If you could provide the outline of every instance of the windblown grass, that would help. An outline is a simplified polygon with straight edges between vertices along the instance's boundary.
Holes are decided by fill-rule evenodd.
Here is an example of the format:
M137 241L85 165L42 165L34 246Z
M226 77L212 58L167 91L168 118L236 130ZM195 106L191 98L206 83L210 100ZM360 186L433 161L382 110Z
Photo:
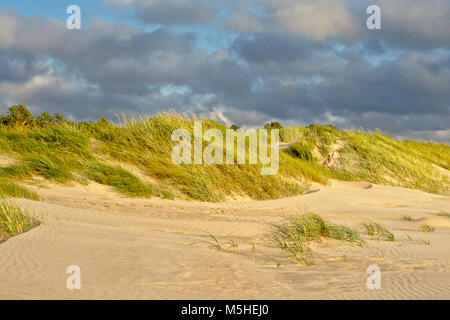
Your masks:
M395 236L389 231L385 228L379 224L374 222L369 222L371 223L363 223L361 224L369 236L371 236L375 237L380 240L389 241L395 241Z
M448 170L450 159L450 147L444 144L422 143L411 141L401 142L378 132L374 133L355 132L340 130L332 126L311 125L307 127L282 128L279 135L282 141L297 141L289 149L280 153L279 173L274 176L263 176L260 172L262 165L230 165L226 164L202 165L177 165L171 161L171 149L179 142L171 141L171 133L177 129L187 129L193 137L193 122L201 118L171 113L166 113L113 124L104 119L96 123L88 122L51 121L43 125L26 126L17 124L0 125L0 152L13 154L20 162L0 169L0 179L13 183L39 176L58 183L73 181L84 183L90 180L109 185L128 196L144 197L157 196L171 199L175 197L213 202L234 199L250 198L260 200L293 196L306 192L311 181L326 184L330 178L344 180L367 180L371 182L408 187L440 194L449 194L449 179L437 170L436 165ZM226 128L222 123L210 118L203 118L203 132L212 128L220 130L225 138ZM132 164L150 178L151 183L142 180L118 164ZM328 167L322 164L333 149L339 156L334 167ZM34 197L23 189L22 196ZM203 142L206 147L210 142ZM17 189L16 196L21 196Z
M421 231L427 233L434 232L435 230L435 228L431 226L427 225L421 225L420 228Z
M7 196L12 197L24 198L34 200L38 200L38 196L37 194L18 184L12 181L2 178L0 178L0 198L3 198Z
M319 216L314 214L307 214L300 216L295 216L286 218L283 224L274 226L275 230L269 235L270 240L277 244L282 250L286 252L291 259L302 264L310 265L314 264L313 254L309 244L314 241L321 241L322 238L327 238L345 241L363 246L365 243L357 232L345 226L328 223Z
M0 242L6 239L27 231L32 228L38 224L36 220L32 217L30 213L14 205L7 200L0 200Z
M216 249L216 250L220 250L225 249L225 247L232 251L233 253L238 254L239 254L239 247L237 243L233 240L230 240L222 243L218 241L218 240L215 236L210 234L209 237L213 242L212 247ZM253 248L254 250L254 246L253 244Z

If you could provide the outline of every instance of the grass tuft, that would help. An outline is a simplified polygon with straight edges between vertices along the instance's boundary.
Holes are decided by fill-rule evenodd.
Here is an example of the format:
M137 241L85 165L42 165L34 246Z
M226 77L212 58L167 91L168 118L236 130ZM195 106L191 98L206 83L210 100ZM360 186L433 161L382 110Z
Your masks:
M420 228L421 231L426 233L430 233L435 231L435 228L431 226L427 225L421 225Z
M33 192L22 186L12 181L7 180L3 178L0 178L0 198L3 198L7 196L11 197L24 198L34 200L38 200L38 195L34 192Z
M7 200L0 200L0 241L6 240L8 238L22 233L32 228L38 224L36 220L32 217L30 213L14 205Z
M286 218L283 224L274 226L276 228L268 238L278 245L281 249L287 253L290 258L302 264L309 265L314 264L313 254L309 246L312 241L319 241L323 238L328 238L346 241L360 245L365 245L364 241L357 232L345 226L328 223L319 216L314 214L307 214L300 216L295 216Z
M170 140L172 132L177 129L185 129L193 136L194 121L203 120L203 132L212 128L219 129L225 138L227 126L214 119L171 113L165 113L133 119L115 124L103 118L96 122L82 122L68 121L59 115L51 116L45 113L35 118L23 105L10 107L9 113L0 117L0 152L14 155L20 162L0 169L0 177L10 181L30 179L37 175L59 183L66 183L84 175L89 179L112 186L117 190L129 196L147 197L151 195L173 199L172 189L180 198L214 202L232 199L249 198L259 200L272 199L293 196L307 192L311 181L326 184L330 178L351 181L364 180L371 182L413 188L433 193L449 195L450 180L440 169L450 170L450 146L446 144L426 143L411 141L399 141L379 132L371 133L341 130L331 126L312 125L305 127L280 128L280 140L286 142L296 142L287 150L280 153L279 173L274 176L262 176L260 170L263 164L226 165L177 165L171 161L171 150L178 142ZM103 162L104 158L112 162L135 166L155 183L147 184L125 169L111 166ZM246 145L246 159L248 161L248 145ZM203 148L210 144L205 142Z
M434 215L443 217L448 218L450 219L450 213L440 210L442 211L439 213L434 214Z
M369 223L363 223L361 224L369 236L371 236L375 237L380 240L389 241L395 241L395 236L389 231L385 228L380 225L380 224L373 222Z

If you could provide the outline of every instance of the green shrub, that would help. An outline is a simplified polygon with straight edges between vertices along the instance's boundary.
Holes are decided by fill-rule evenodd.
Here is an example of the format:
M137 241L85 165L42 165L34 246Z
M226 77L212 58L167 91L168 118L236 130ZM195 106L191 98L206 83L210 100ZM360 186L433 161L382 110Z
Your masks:
M38 198L37 194L20 185L14 182L10 181L9 181L3 178L0 178L0 198L3 198L7 196L11 197L24 198L34 200L38 200Z

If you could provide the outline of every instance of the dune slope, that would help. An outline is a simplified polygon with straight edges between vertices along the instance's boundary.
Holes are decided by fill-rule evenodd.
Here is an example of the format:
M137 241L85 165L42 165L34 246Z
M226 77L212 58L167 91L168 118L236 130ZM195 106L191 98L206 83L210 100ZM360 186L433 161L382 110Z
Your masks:
M151 199L131 199L122 196L109 187L93 183L86 186L72 186L50 185L46 188L34 187L42 201L15 199L16 203L26 208L31 208L43 219L40 226L0 244L0 299L15 299L257 299L450 299L450 219L435 214L450 209L450 197L396 187L383 186L362 182L333 182L331 187L314 186L315 192L286 199L263 201L205 203ZM302 266L289 260L281 250L265 240L272 224L280 222L283 216L312 211L331 221L357 228L361 221L377 221L395 234L397 241L393 242L369 240L366 248L330 241L314 244L315 266ZM368 290L366 286L366 270L369 265L380 266L382 274L382 290ZM78 265L81 269L82 289L70 291L66 287L68 265ZM418 229L423 224L433 226L436 232L424 233ZM221 249L217 250L210 234L220 242ZM229 246L231 240L237 244L238 250ZM410 216L410 221L402 220L404 215Z

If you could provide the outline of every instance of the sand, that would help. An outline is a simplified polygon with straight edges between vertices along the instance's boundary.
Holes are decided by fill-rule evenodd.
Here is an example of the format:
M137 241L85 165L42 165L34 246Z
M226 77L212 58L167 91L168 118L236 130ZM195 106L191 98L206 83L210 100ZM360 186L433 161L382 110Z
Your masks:
M14 199L15 203L33 211L42 221L40 226L0 244L0 299L450 299L450 219L434 215L442 210L450 212L450 197L401 188L376 185L363 182L353 183L333 181L330 187L316 186L314 192L293 198L268 201L229 202L213 204L155 199L127 199L106 187L93 183L86 187L49 185L45 188L34 186L42 201ZM315 266L303 266L287 259L284 253L265 239L273 224L279 223L285 216L310 211L319 214L327 220L357 228L362 221L374 221L380 223L396 235L397 242L368 240L368 247L364 248L334 240L312 245L316 262ZM66 289L66 268L72 264L81 267L81 290ZM369 290L366 285L367 269L372 264L381 268L381 290ZM436 232L424 233L418 229L423 223L435 227ZM218 251L209 235L215 236L224 248ZM237 242L239 252L234 251L226 242ZM413 221L401 220L404 215L412 216Z

